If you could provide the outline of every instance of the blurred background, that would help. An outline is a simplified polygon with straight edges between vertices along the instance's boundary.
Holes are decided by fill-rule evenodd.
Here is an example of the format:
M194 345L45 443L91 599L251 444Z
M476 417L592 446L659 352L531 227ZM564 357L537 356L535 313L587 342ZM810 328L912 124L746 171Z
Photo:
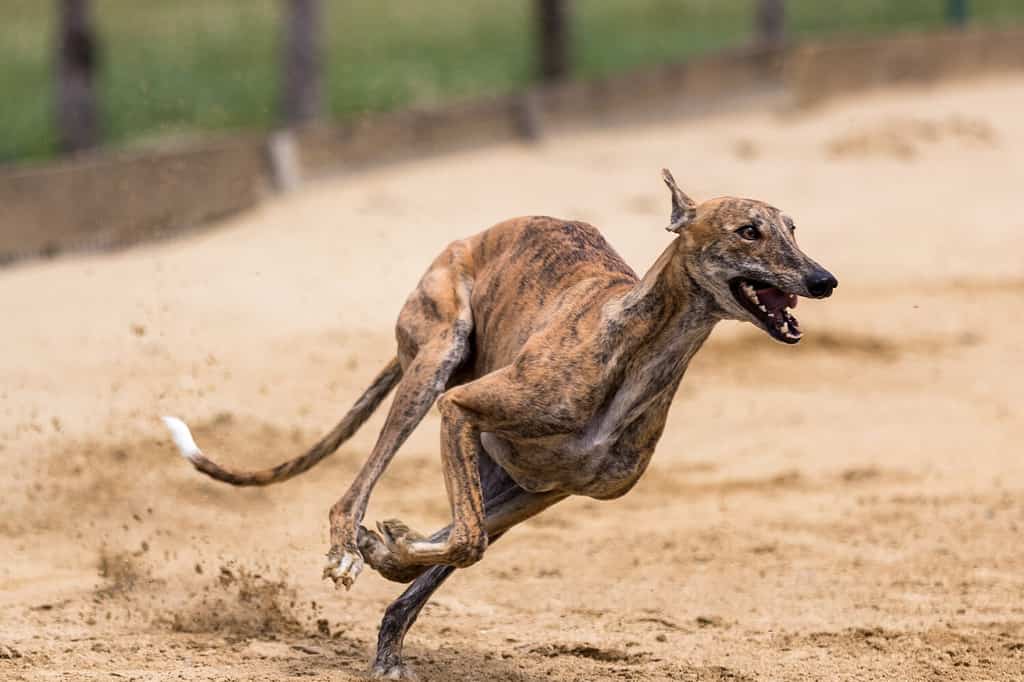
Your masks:
M795 41L937 29L949 24L1001 25L1024 20L1024 4L1018 0L754 0L486 0L413 3L396 0L237 0L156 2L129 0L7 0L0 8L0 85L5 93L0 111L0 162L36 160L99 145L123 145L200 132L268 128L320 118L343 120L361 114L521 89L541 79L593 78L759 42Z
M609 503L574 497L514 529L476 567L457 571L425 608L405 649L424 680L505 681L1020 680L1024 664L1024 386L1018 375L1024 344L1021 189L1024 185L1024 0L68 0L1 0L0 7L0 663L1 680L362 680L382 610L403 589L366 570L349 593L321 581L328 513L374 446L384 408L319 468L281 486L235 490L202 477L176 455L158 415L187 419L206 453L231 467L259 469L299 453L332 426L394 355L396 314L427 266L446 244L519 214L590 221L640 274L669 246L669 197L657 173L665 166L696 201L732 194L765 200L794 217L801 247L840 279L833 298L799 303L802 342L783 347L749 324L723 322L692 361L648 471L631 494ZM405 444L375 491L365 523L393 516L427 532L451 520L438 456L439 416L434 409Z

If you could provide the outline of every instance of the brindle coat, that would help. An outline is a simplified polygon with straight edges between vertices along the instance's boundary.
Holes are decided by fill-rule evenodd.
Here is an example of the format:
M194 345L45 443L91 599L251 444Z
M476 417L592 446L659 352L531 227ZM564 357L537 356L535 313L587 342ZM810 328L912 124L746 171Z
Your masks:
M829 296L836 280L797 248L790 219L761 201L728 197L697 205L662 171L673 198L670 230L679 235L640 279L591 224L545 217L525 217L502 222L473 237L451 243L433 262L402 308L397 324L397 355L334 430L303 456L262 472L238 473L225 470L201 454L181 422L168 421L183 452L198 469L219 480L238 485L266 485L298 475L329 455L362 424L395 385L398 390L375 448L347 492L330 511L331 547L324 575L349 588L366 562L388 579L414 583L385 611L373 671L387 677L404 675L401 652L404 635L429 597L455 568L473 565L507 529L573 494L608 500L627 493L644 473L665 426L669 406L690 360L722 318L765 324L738 303L728 283L738 277L770 283L789 295ZM378 533L360 526L372 490L394 455L436 400L442 417L441 456L452 516L451 525L426 538L394 519L377 524ZM755 225L758 239L739 238L738 230Z

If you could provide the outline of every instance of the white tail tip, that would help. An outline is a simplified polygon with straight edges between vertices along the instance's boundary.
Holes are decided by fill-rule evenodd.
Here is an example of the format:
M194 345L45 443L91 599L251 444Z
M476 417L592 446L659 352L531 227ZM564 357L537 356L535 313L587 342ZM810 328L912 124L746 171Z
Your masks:
M201 453L188 427L181 419L171 416L165 416L161 418L170 431L174 442L183 457L192 461Z

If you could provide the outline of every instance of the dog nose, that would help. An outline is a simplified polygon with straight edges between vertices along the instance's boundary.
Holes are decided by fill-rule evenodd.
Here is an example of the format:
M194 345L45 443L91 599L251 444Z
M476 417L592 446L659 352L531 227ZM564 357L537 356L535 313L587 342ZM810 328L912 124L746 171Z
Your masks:
M825 298L830 296L835 288L838 286L838 282L832 274L824 270L818 270L806 277L805 282L808 290L813 297L818 298Z

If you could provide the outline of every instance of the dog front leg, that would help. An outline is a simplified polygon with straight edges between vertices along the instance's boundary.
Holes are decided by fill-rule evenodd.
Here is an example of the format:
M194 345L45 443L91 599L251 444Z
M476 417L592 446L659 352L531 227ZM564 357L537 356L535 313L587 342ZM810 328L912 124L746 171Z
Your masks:
M426 538L412 532L402 522L392 521L378 525L389 548L403 566L445 564L460 567L468 566L480 560L488 544L488 534L485 522L485 510L477 461L482 451L479 431L472 425L465 411L444 395L437 403L443 419L441 431L441 449L444 479L452 515L452 523L443 539Z
M445 553L453 526L448 526L426 537L412 530L398 519L387 519L376 524L381 535L361 527L359 537L359 546L367 562L385 578L398 582L408 582L416 578ZM489 544L513 526L524 521L566 498L568 494L560 492L530 493L513 484L492 498L485 499L486 514L484 522Z

